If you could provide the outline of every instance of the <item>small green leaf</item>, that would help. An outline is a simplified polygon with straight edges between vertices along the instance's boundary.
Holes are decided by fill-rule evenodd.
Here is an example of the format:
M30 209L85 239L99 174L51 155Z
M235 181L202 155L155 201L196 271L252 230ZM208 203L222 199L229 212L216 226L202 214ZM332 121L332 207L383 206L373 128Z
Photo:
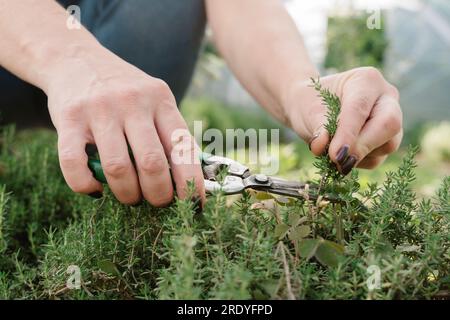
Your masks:
M257 192L255 196L256 199L261 200L266 200L272 199L276 198L272 195L266 192Z
M290 213L288 217L288 221L290 226L296 226L301 217L299 214L295 213Z
M290 207L294 205L295 205L295 200L292 198L284 197L280 196L282 197L276 197L275 199L278 204L282 206L285 206Z
M261 285L262 289L269 295L269 298L271 298L275 296L277 292L279 285L279 280L271 279L267 279L269 280L262 281L260 285Z
M112 261L108 260L101 260L97 264L101 271L102 271L110 275L119 275L119 272L116 266Z
M310 234L311 230L309 226L307 225L301 225L292 229L289 235L290 240L297 241L302 239L306 237Z
M323 240L323 243L325 243L330 246L334 247L337 252L338 252L342 255L343 255L345 251L345 247L342 245L335 242L330 241L326 240Z
M345 250L343 246L333 242L325 240L322 240L318 246L316 251L315 256L320 263L326 266L333 267L337 267L342 256Z
M299 243L299 248L298 246L300 256L305 259L308 260L315 254L317 248L320 241L321 240L315 239L302 239Z
M380 236L380 238L379 238L375 248L374 249L375 254L380 255L387 255L392 253L395 249L388 239L384 236Z
M285 224L280 224L275 227L275 237L281 239L285 237L289 229L289 226Z

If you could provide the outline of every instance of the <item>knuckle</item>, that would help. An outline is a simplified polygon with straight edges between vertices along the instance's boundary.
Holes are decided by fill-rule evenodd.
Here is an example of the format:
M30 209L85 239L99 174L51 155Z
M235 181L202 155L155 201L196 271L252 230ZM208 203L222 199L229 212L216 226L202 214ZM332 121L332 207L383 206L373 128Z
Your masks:
M384 125L384 129L388 130L391 132L397 133L401 131L402 127L402 116L397 113L392 112L390 115L385 118L383 125Z
M102 165L103 167L104 172L109 176L114 177L120 177L126 174L128 170L129 166L129 162L127 159L123 158L112 158L104 161Z
M156 97L158 108L167 108L176 109L176 102L171 90L167 83L162 80L158 79L152 83L152 91L153 93Z
M167 167L167 161L161 153L153 152L148 152L138 157L137 162L139 167L144 174L152 176L163 174Z
M88 99L89 103L90 109L93 113L93 115L97 118L109 118L111 115L111 107L109 101L109 100L106 94L99 94L92 96Z
M80 158L77 154L70 150L63 150L59 152L59 157L61 165L65 168L68 169L74 168L78 166L80 162Z
M351 143L356 141L358 137L358 133L357 130L350 128L345 128L344 131L341 131L342 133L341 137L342 141L346 142L347 144L351 144Z
M384 78L382 74L377 68L370 66L368 67L363 67L362 70L364 73L366 78L370 80L374 80L376 81L382 79L384 80Z
M388 90L391 95L396 99L398 100L400 97L400 93L397 87L391 84L388 85Z
M94 107L100 108L107 107L109 104L109 95L111 95L107 92L97 92L97 93L90 96L87 100L89 101L89 105L96 106Z
M355 97L351 106L353 112L355 112L359 114L364 114L369 110L371 109L370 100L370 99L367 95L363 94L360 94L356 97Z
M81 114L82 114L83 108L85 104L83 101L79 100L80 101L73 101L67 104L65 108L64 107L64 112L62 118L65 120L72 121L77 120L79 119Z
M171 92L169 85L164 81L161 79L154 79L156 80L152 81L152 90L160 94L170 94Z
M140 100L141 99L142 91L137 87L131 86L127 86L129 87L122 88L118 93L117 92L119 101L123 102L126 105L133 105L137 104Z

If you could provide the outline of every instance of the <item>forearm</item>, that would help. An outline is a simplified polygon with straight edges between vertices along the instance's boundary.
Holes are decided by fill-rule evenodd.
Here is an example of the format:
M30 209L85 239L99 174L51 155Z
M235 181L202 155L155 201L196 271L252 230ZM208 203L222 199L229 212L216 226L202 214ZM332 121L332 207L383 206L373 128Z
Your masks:
M287 123L284 108L284 98L289 83L295 79L306 79L317 76L318 72L309 58L301 36L287 11L279 0L207 0L208 19L213 32L214 38L219 50L243 85L257 99L259 103L280 121Z
M0 65L24 80L37 86L45 91L51 74L57 63L83 48L101 48L95 38L84 28L70 30L66 25L68 17L66 11L53 0L0 0Z

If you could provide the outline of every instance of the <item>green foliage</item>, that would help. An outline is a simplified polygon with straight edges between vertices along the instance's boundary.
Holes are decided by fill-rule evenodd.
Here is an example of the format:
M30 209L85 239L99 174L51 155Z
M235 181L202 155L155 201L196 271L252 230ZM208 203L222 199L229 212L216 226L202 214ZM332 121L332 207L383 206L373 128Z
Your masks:
M319 80L311 79L315 89L318 93L322 100L322 102L327 108L327 121L324 126L330 137L330 142L336 132L338 124L338 118L341 107L341 103L338 96L330 92L330 90L322 87ZM343 178L343 177L338 171L336 167L329 157L328 154L328 145L326 151L323 155L316 157L316 161L314 165L318 170L318 172L321 177L320 186L327 189L328 192L334 192Z
M218 129L225 137L226 129L235 128L239 128L244 130L251 129L280 129L280 140L285 142L287 133L281 126L261 111L246 107L235 106L231 106L206 98L195 98L185 99L181 107L181 111L192 133L194 128L194 121L203 121L203 130L210 128Z
M317 198L294 200L262 194L247 193L231 201L220 193L209 196L203 215L196 214L193 202L176 200L170 208L156 209L145 203L137 207L120 205L107 189L104 199L94 200L86 196L73 194L64 182L58 166L55 134L47 131L15 133L12 128L4 128L0 143L0 298L15 299L242 299L430 299L449 296L450 234L450 178L445 178L435 197L418 201L410 186L414 178L414 148L409 152L398 169L388 172L382 185L371 184L366 190L359 190L355 174L336 183L332 178L324 182ZM79 266L81 273L81 289L69 289L66 284L70 276L69 266ZM377 266L381 271L380 288L369 290L366 284L370 276L368 266ZM345 201L337 202L326 201L326 196L332 191Z
M341 109L341 105L339 97L331 92L328 88L323 88L321 84L319 79L312 79L311 80L315 89L321 97L323 103L327 108L327 121L324 126L331 138L335 135L338 125L338 117Z
M368 29L367 24L368 14L356 14L352 16L341 16L331 17L328 19L327 48L327 53L324 64L326 68L333 68L342 71L361 66L373 66L382 70L384 63L384 53L388 45L384 28L378 29ZM381 21L386 20L381 17Z

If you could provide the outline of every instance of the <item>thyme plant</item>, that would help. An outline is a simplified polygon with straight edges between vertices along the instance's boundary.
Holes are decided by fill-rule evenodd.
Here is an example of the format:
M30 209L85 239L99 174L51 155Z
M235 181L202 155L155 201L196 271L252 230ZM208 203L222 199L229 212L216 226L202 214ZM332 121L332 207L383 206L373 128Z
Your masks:
M317 182L323 186L317 197L294 200L251 192L231 201L220 192L210 196L202 215L197 215L193 202L177 199L170 208L156 209L145 203L137 207L120 205L108 190L103 199L93 200L88 197L74 194L66 185L60 172L56 152L56 138L54 133L45 131L16 133L12 126L2 129L0 144L0 299L181 299L185 298L216 299L438 299L450 297L450 177L444 178L441 187L433 198L418 199L410 186L415 177L415 147L409 150L398 169L387 173L383 185L371 184L361 191L355 173L345 178L339 175L326 156L316 159L316 167L320 174ZM332 134L336 124L339 104L335 96L316 81L315 85L329 110L327 130ZM331 193L341 196L344 200L340 203L327 202L324 196ZM79 286L71 286L74 275L73 270L80 270Z

